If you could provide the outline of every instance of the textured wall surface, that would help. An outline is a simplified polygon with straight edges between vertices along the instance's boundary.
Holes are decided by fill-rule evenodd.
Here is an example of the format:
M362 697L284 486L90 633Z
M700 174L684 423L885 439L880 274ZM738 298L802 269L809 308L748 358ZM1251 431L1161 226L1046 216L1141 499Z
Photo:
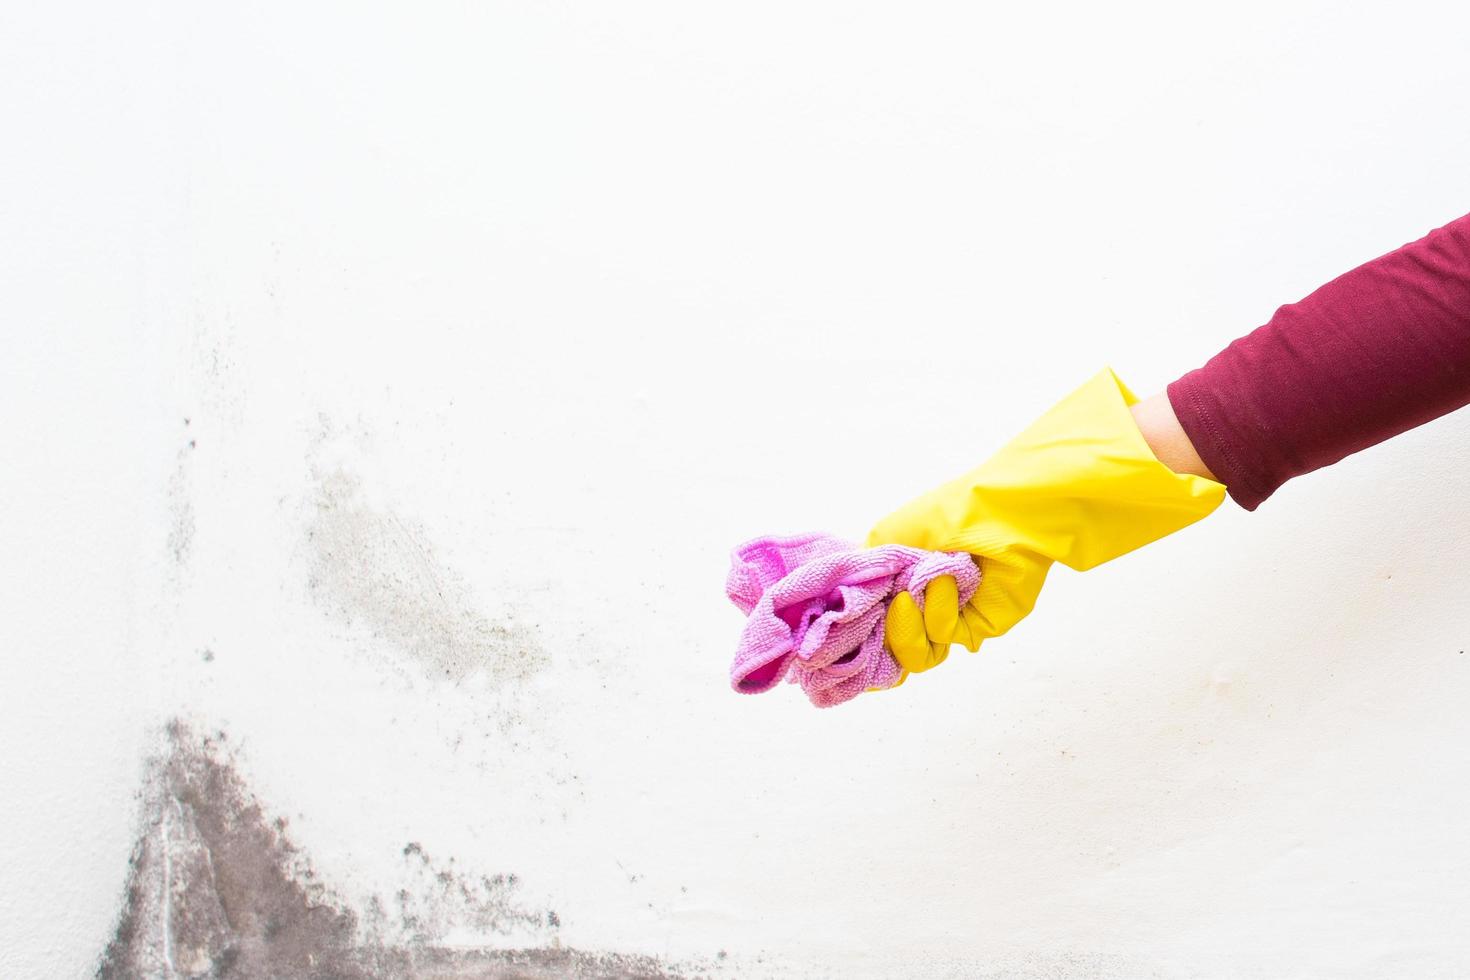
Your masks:
M1289 486L1253 516L1228 505L1203 524L1083 576L1060 569L1016 633L887 694L818 713L793 689L740 699L725 684L740 619L721 594L729 547L758 533L823 529L856 537L897 503L974 463L1104 363L1150 393L1325 280L1470 209L1470 14L1464 4L1050 5L767 3L202 5L161 0L141 5L19 5L0 14L0 460L0 881L0 975L8 977L603 977L1382 978L1469 974L1470 602L1466 598L1470 416L1462 412Z

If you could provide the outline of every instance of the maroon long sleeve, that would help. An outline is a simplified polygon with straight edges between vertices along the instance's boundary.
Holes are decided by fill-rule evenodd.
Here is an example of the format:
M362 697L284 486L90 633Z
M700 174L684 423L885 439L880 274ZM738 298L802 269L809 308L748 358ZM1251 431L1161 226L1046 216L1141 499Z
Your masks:
M1469 214L1324 285L1300 302L1281 307L1267 324L1238 339L1206 363L1167 386L1170 403L1201 458L1243 509L1254 510L1290 478L1325 466L1470 403L1470 218Z

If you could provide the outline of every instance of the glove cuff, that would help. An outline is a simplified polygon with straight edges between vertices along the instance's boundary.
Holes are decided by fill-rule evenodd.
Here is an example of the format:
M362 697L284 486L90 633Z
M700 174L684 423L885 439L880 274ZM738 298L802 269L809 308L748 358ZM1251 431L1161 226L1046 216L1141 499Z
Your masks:
M905 506L874 529L869 542L894 542L941 551L964 550L981 556L1025 552L1083 571L1172 533L1208 515L1224 500L1225 486L1208 478L1173 472L1155 457L1129 411L1139 398L1107 367L1055 405L980 467Z

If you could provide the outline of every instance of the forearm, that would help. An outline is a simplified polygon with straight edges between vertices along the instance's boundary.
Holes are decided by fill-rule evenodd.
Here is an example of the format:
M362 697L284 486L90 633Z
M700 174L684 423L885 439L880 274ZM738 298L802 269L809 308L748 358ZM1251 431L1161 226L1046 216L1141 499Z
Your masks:
M1161 392L1132 406L1132 414L1150 449L1158 460L1174 472L1218 480L1200 457L1188 435L1180 424L1165 392Z
M1239 505L1251 511L1289 479L1319 468L1470 403L1470 219L1470 214L1332 281L1298 303L1282 307L1266 325L1232 343L1203 366L1171 383L1165 392L1134 407L1134 416L1160 461L1180 472L1208 475L1224 484Z

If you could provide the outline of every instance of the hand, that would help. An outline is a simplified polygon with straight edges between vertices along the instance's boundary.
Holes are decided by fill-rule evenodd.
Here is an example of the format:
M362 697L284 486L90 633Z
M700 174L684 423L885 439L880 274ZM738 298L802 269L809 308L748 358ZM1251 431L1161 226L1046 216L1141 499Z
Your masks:
M1051 565L1059 561L1078 571L1089 569L1180 529L1212 512L1224 498L1225 487L1203 475L1176 472L1160 461L1131 409L1139 400L1107 369L1065 398L981 466L902 507L875 527L866 544L896 543L938 551L971 553L979 565L981 583L968 604L958 609L953 590L932 582L921 605L905 592L891 600L884 634L890 650L908 672L926 671L944 660L951 641L975 651L983 640L1003 635L1032 610Z
M925 589L922 607L909 592L899 592L890 602L885 625L885 642L906 672L917 673L936 667L947 658L950 645L956 642L975 653L985 639L1000 636L1031 611L1053 561L1017 553L992 556L974 556L980 569L980 585L970 602L960 607L955 581L950 575L937 578Z

